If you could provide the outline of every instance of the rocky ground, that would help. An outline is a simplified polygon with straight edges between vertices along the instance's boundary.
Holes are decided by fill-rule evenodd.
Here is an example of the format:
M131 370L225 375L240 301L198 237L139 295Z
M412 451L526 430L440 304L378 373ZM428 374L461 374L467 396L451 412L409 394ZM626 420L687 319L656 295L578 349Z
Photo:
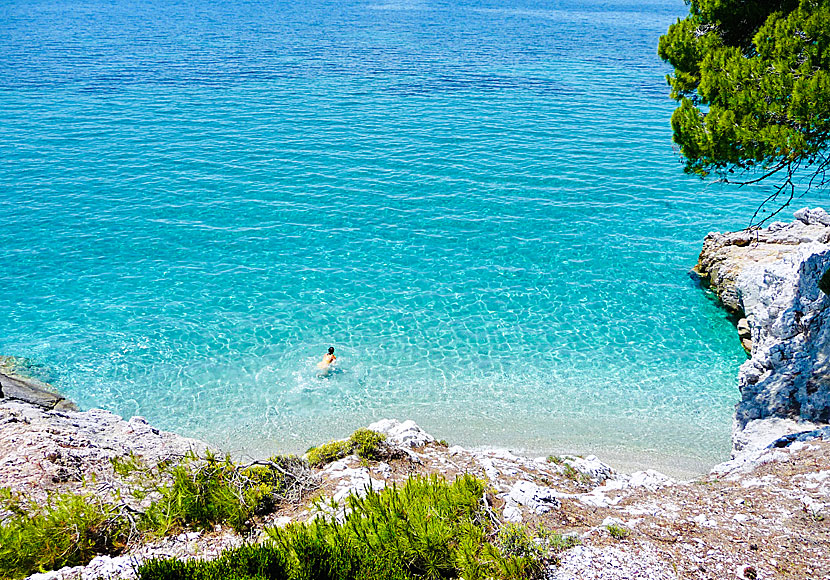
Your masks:
M815 438L755 452L753 456L716 467L711 474L689 482L677 482L655 471L620 474L594 457L525 458L503 450L479 451L441 444L413 423L384 420L369 427L386 434L397 458L386 462L368 462L353 455L319 469L320 487L316 496L341 501L350 493L363 493L367 487L379 489L414 474L439 474L450 479L467 472L489 481L487 499L502 523L515 522L580 537L580 544L561 554L559 564L551 563L544 573L549 580L597 579L814 578L830 580L830 432L815 432ZM51 411L15 401L0 402L0 485L38 496L49 490L80 490L86 481L87 491L95 473L95 485L117 481L108 458L133 451L151 461L192 449L205 449L200 443L156 430L139 418L124 421L105 411ZM191 532L132 547L119 557L98 557L87 566L34 575L37 580L58 579L132 578L137 563L151 557L215 558L222 550L246 541L260 541L265 526L305 520L316 513L308 501L300 505L289 505L258 523L248 538L220 528L209 533ZM625 538L614 538L607 527L615 523L629 532Z

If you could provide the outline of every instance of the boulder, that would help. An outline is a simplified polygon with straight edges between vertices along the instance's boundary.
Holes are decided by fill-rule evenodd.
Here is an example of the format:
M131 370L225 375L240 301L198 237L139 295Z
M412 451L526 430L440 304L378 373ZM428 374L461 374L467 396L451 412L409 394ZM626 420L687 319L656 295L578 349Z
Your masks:
M389 442L395 445L412 448L424 446L428 443L435 441L435 438L423 430L413 420L407 420L402 423L394 419L383 419L368 426L368 429L374 431L386 434Z

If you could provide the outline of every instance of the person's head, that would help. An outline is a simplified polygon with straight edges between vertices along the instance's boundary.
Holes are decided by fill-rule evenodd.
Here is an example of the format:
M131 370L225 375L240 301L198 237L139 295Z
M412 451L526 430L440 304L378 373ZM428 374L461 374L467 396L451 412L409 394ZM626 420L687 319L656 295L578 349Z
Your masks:
M334 347L329 347L328 349L328 353L329 355L333 355L334 351Z

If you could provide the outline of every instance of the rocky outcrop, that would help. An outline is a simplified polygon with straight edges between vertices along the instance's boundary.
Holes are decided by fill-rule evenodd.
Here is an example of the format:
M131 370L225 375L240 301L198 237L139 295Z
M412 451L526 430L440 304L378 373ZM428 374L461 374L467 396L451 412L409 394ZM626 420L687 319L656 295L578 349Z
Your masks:
M830 423L830 295L830 216L822 209L804 209L796 212L793 223L773 223L768 228L722 234L714 233L707 235L695 270L729 310L739 317L738 325L744 345L749 349L750 359L740 367L738 379L741 399L736 408L733 448L737 453L749 445L761 447L793 430L809 430L815 427L804 422ZM757 424L769 418L788 420Z
M205 443L159 430L140 417L134 417L127 421L107 411L96 409L83 412L68 410L51 410L19 400L0 399L0 485L39 501L44 499L50 491L91 491L86 487L91 481L115 483L111 458L137 455L152 466L163 460L181 456L189 451L202 452L208 447Z
M10 357L0 357L0 400L18 400L45 409L65 410L76 411L77 407L74 403L59 394L47 384L30 377L23 376L15 372L14 359Z

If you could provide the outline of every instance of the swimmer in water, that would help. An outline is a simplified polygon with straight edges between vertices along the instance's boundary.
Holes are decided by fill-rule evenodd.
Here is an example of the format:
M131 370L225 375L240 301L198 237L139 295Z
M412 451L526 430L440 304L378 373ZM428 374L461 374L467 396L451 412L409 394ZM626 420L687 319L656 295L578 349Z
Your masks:
M324 354L322 359L317 365L320 370L327 371L337 358L334 354L334 347L329 347L328 352Z

